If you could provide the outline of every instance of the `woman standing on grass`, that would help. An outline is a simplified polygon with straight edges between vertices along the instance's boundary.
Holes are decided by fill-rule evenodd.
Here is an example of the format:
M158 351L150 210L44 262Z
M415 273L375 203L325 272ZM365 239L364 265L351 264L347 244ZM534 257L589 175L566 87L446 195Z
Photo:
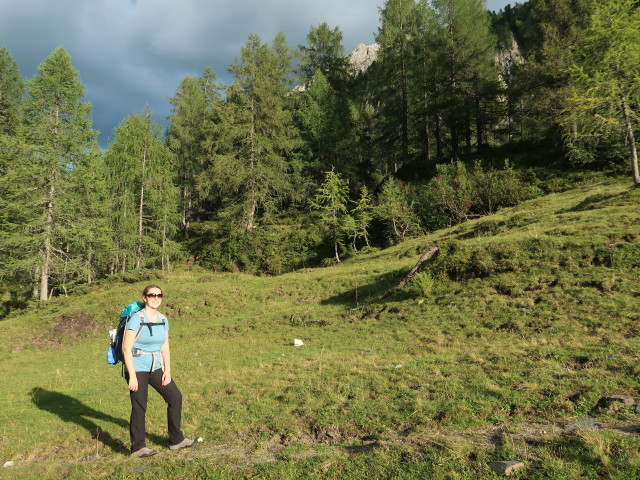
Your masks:
M157 285L148 285L142 293L144 308L132 315L128 322L123 341L123 352L125 367L125 377L130 391L131 409L130 425L131 457L147 457L157 454L155 450L145 447L145 421L149 384L163 397L167 405L167 414L169 441L169 449L174 450L194 446L197 442L184 437L181 426L182 394L171 377L171 370L169 340L169 320L157 311L162 301L162 291Z

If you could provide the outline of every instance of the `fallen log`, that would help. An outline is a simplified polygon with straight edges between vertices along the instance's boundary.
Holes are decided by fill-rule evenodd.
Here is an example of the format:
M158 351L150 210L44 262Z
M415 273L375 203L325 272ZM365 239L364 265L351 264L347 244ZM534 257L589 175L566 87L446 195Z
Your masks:
M423 262L430 258L439 251L438 247L433 246L419 258L419 260L406 276L396 285L377 297L349 310L350 313L356 310L367 306L375 302L385 299L411 281L414 277L417 271Z

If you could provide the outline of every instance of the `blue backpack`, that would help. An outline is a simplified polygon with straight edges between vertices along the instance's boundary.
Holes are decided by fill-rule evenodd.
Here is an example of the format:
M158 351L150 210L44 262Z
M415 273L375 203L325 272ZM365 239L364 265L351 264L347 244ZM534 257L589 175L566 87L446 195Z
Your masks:
M119 323L117 329L110 331L111 339L111 343L107 352L107 364L115 365L119 362L125 363L122 351L122 347L124 336L128 321L133 314L143 309L145 305L143 302L137 301L129 303L121 312Z

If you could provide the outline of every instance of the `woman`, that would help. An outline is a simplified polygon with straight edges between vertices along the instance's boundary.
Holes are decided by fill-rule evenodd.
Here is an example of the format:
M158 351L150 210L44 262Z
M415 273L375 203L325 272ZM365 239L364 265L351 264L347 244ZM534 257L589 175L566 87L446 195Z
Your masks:
M123 352L125 367L125 378L128 383L132 408L130 422L131 456L138 457L147 457L157 454L155 450L146 447L145 419L149 384L163 397L167 405L167 413L169 440L169 449L174 450L194 446L197 442L184 437L181 426L182 394L171 377L171 370L169 340L169 326L168 319L157 311L162 301L162 291L157 285L148 285L142 293L144 308L132 315L128 322L123 341Z

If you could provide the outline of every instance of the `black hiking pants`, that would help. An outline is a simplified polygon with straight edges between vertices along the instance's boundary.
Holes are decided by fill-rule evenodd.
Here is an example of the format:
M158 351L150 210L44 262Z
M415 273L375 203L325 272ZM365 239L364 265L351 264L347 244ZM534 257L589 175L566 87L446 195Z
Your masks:
M135 452L146 446L145 440L146 436L145 422L148 394L148 386L151 385L163 398L167 405L167 416L169 445L177 445L185 439L181 427L182 395L173 379L166 387L162 385L163 369L158 369L152 372L136 372L138 383L138 391L130 391L131 408L130 427L131 452ZM128 383L130 374L126 373L125 378Z

